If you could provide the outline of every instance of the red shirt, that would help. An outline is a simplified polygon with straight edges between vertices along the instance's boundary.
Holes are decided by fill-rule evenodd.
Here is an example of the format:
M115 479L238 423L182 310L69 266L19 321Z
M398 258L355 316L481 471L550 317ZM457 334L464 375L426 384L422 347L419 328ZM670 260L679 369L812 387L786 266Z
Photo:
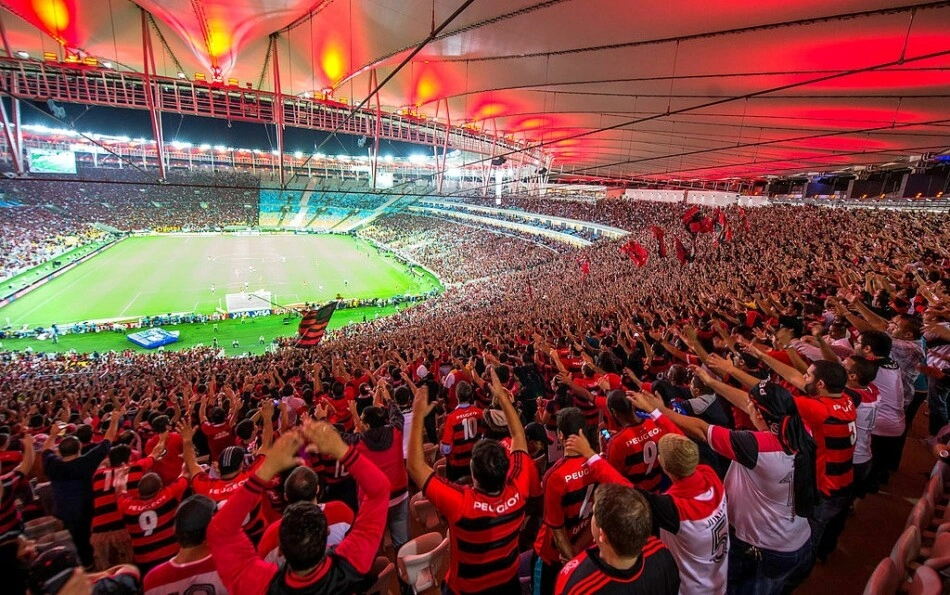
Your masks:
M183 442L181 436L176 432L169 432L166 439L165 446L166 454L159 460L154 462L152 470L160 476L164 485L168 485L174 482L181 474L183 459L182 455L183 449ZM144 452L151 453L159 439L159 435L153 435L146 444Z
M423 487L423 492L449 523L450 545L451 554L446 582L451 592L462 593L481 592L507 583L517 576L519 567L518 542L529 490L529 468L534 466L524 450L512 454L512 463L505 486L500 494L491 496L473 488L452 483L434 474L430 475Z
M328 533L327 548L337 545L349 530L354 521L354 513L348 506L341 502L332 501L319 504L326 517ZM279 531L282 519L279 519L267 527L256 549L261 558L273 562L279 562L282 558L278 556L279 546Z
M234 445L234 439L231 426L228 421L218 424L213 424L206 421L201 424L201 430L207 438L212 461L218 461L221 453L227 447Z
M656 491L662 482L664 475L658 461L658 444L661 437L669 433L682 434L675 426L671 427L661 422L664 418L661 416L659 421L648 419L637 425L624 427L621 431L611 437L607 444L607 461L636 487L648 491Z
M589 527L593 506L593 492L597 485L584 458L577 455L565 455L549 469L543 481L544 501L544 511L543 524L534 546L535 551L542 560L549 564L556 564L560 558L560 553L554 542L553 530L563 528L572 544L577 545L590 535Z
M450 451L447 456L447 464L456 467L468 467L474 445L484 435L483 411L475 405L459 406L446 416L443 432L442 443L451 447Z
M207 473L201 472L192 479L193 491L197 494L205 495L215 501L219 510L223 507L231 496L240 489L253 472L253 468L240 473L235 477L227 480L218 478L211 478ZM245 520L243 527L248 536L256 543L260 540L266 526L266 522L263 516L260 500Z
M178 481L164 488L153 498L145 500L127 493L119 496L118 502L119 510L124 518L126 527L131 537L134 563L141 566L151 566L166 561L175 555L179 549L174 530L175 513L188 486L188 480L182 476Z
M849 489L853 482L853 458L856 439L856 420L857 410L851 398L845 396L839 398L795 396L795 403L801 416L816 442L816 470L818 489L826 496L838 495Z
M121 530L125 528L124 520L118 509L118 498L117 491L137 491L140 478L153 467L154 459L148 457L138 461L130 466L108 467L98 469L93 476L94 515L92 525L92 533L101 533Z

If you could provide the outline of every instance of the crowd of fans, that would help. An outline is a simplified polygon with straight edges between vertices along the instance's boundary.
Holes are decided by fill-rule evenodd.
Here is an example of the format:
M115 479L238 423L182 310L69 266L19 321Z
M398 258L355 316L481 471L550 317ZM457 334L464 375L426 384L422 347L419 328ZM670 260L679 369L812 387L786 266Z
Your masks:
M564 244L537 236L493 228L484 228L441 218L398 213L383 216L358 231L359 236L380 243L437 272L444 283L457 283L499 275L506 271L536 267L557 257L558 252L566 249Z
M405 215L389 216L365 232L454 280L473 279L400 314L330 333L317 350L303 351L287 345L263 356L222 361L209 349L147 355L125 352L97 356L4 354L0 363L0 485L0 559L10 592L120 592L141 582L145 592L348 593L368 590L376 553L392 558L413 533L407 501L418 491L437 509L451 543L444 593L520 593L523 580L537 593L782 593L803 584L816 560L832 558L852 504L884 486L899 467L908 428L925 401L932 435L946 425L950 367L950 235L946 215L789 207L749 209L729 243L684 231L680 205L615 203L609 224L628 229L651 253L641 268L619 250L625 239L562 254L452 222ZM28 481L34 476L52 492L52 512L69 533L64 546L31 543L21 523L42 515ZM660 258L650 230L653 224L682 239L689 252L682 264L673 254Z

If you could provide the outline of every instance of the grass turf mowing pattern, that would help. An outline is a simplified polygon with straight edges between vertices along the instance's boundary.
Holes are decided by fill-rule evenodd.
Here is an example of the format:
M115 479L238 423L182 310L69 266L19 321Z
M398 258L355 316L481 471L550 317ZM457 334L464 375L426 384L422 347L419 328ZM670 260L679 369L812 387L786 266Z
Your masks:
M212 346L215 336L228 357L239 356L245 353L262 354L273 338L296 335L300 317L291 318L285 325L282 316L249 318L244 324L239 319L220 321L216 333L213 323L201 324L162 325L165 330L178 330L181 334L178 342L165 346L165 351L176 351L190 348L200 344L206 347ZM104 332L95 333L68 334L60 337L56 345L49 340L25 339L3 339L0 351L21 351L31 348L36 352L63 352L74 350L79 353L84 353L131 350L137 352L157 353L157 350L146 350L127 340L126 333ZM394 305L378 308L368 307L336 310L331 319L328 329L340 328L351 322L357 323L362 322L364 317L369 320L395 313ZM239 347L232 347L232 342L237 338ZM261 335L266 340L263 346L259 341ZM401 305L400 311L407 306Z
M420 294L438 287L432 275L412 276L406 266L361 240L348 236L314 235L234 236L228 235L136 236L124 240L92 259L0 310L0 320L7 320L15 329L26 323L32 327L97 320L185 312L208 313L225 306L225 294L243 291L247 282L248 291L268 290L276 304L328 301L340 293L344 298L384 298L404 294Z

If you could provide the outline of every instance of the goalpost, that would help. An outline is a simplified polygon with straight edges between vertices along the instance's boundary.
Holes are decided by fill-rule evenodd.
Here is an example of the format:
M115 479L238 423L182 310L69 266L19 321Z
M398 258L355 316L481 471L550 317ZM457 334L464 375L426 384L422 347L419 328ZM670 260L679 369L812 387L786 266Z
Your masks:
M226 311L230 314L249 312L259 313L265 311L270 312L272 308L272 296L271 292L262 289L254 291L226 294L226 299L225 303Z

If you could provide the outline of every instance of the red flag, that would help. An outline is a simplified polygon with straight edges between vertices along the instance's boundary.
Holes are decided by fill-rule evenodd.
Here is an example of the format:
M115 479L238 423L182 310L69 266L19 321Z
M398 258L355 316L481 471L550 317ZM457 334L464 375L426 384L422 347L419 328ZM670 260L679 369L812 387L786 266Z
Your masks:
M334 301L323 306L317 310L312 309L305 313L298 327L298 338L296 344L297 347L315 347L320 343L324 335L329 322L338 302Z
M590 261L587 259L579 260L580 264L580 268L581 272L584 277L588 276L590 272Z
M685 265L687 261L687 252L685 248L680 239L677 237L675 238L676 256L679 261L680 261L681 265Z
M634 240L630 240L620 248L620 252L628 256L638 267L643 267L646 263L648 259L648 252L643 246Z
M665 258L667 255L667 251L664 240L665 233L663 228L654 225L650 228L657 242L658 253L661 258Z

